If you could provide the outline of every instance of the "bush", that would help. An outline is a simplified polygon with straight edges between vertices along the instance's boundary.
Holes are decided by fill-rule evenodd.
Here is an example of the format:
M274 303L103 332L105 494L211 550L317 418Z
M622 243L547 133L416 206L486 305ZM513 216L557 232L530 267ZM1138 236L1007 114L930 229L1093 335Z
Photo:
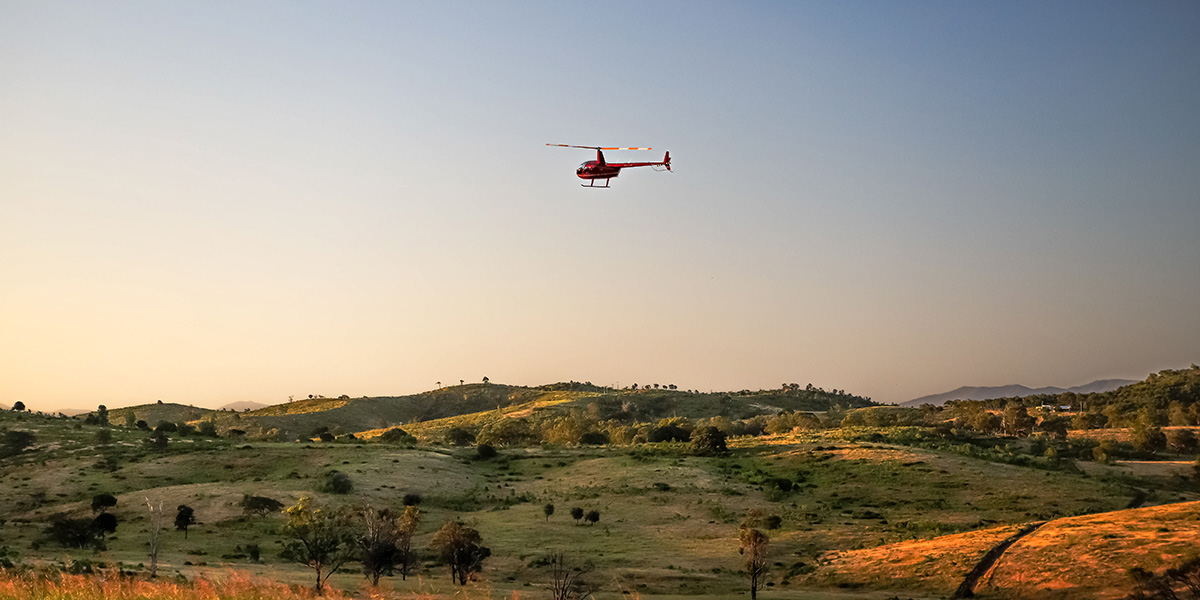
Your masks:
M217 437L217 433L216 424L210 420L201 422L198 428L199 435L207 437Z
M244 495L240 505L243 509L244 513L259 516L264 516L268 514L281 512L284 507L284 504L274 499L267 497L248 495Z
M422 494L413 492L411 493L407 493L403 496L402 501L405 506L415 506L420 504L422 500Z
M777 515L771 515L766 517L764 521L765 527L769 530L775 530L780 528L782 524L782 518Z
M334 469L327 474L318 491L329 493L342 495L350 493L353 488L353 483L348 475Z
M580 443L586 445L605 445L610 442L610 438L607 433L595 431L590 431L583 434L580 438Z
M710 426L694 430L691 441L693 452L699 455L710 455L723 453L727 451L726 437L725 433L713 426Z
M17 455L30 446L34 444L35 438L32 433L21 431L10 430L5 432L0 439L0 458Z
M155 428L155 432L156 431L171 433L178 431L178 426L174 423L169 421L164 420L159 422Z
M488 460L495 457L497 454L497 450L492 446L488 444L479 444L476 449L477 457L482 460Z
M415 445L416 441L415 437L409 434L404 430L398 427L396 427L386 431L378 437L381 442L388 444Z
M652 443L671 441L688 442L692 433L682 428L674 425L664 425L650 429L647 440Z
M459 446L464 446L469 445L475 442L475 435L464 429L459 427L450 427L443 435L444 442L450 445Z
M1188 453L1195 452L1198 446L1197 438L1191 430L1187 429L1180 429L1178 430L1172 430L1167 433L1167 444L1175 453Z

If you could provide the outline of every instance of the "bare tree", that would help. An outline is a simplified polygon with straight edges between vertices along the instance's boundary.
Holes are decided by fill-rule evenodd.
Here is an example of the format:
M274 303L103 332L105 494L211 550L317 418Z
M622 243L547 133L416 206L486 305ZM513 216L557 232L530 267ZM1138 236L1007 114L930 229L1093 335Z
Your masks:
M163 506L161 500L156 507L147 496L146 503L149 511L148 532L148 541L150 564L150 577L155 578L157 573L159 542L159 535L162 529L164 519Z
M762 589L765 583L765 578L767 567L767 560L766 555L770 537L755 528L743 528L740 533L740 546L739 553L743 555L747 572L750 578L750 590L751 600L756 600L758 590Z
M582 600L592 597L593 589L583 580L583 576L590 570L590 565L582 568L572 568L567 565L564 554L560 552L551 554L545 559L550 568L551 581L549 585L553 600Z

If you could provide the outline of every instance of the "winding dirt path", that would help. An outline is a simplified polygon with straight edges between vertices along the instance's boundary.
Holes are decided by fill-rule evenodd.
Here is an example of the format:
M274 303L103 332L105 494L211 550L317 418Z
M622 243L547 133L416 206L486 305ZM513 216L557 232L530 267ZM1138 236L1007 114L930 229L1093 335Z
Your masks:
M1047 520L1027 525L1001 542L986 553L980 561L966 576L963 582L955 592L953 598L969 598L974 596L975 589L979 581L993 569L1008 548L1024 537L1032 533L1047 523Z

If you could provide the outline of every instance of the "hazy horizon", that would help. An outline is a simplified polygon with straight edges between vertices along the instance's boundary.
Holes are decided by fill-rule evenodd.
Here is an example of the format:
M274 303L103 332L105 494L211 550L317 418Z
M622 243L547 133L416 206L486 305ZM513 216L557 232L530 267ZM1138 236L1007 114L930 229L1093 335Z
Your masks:
M898 402L967 385L1070 386L1185 367L1200 360L1200 7L1193 2L648 4L260 3L249 5L121 2L92 5L17 1L0 4L0 308L0 402L44 411L165 401L211 407L244 400L273 403L309 395L404 395L461 379L527 385L574 380L606 385L670 383L703 391L772 388L790 381ZM544 147L546 143L652 146L653 152L614 152L610 160L658 160L669 149L676 173L628 170L606 190L582 190L573 171L589 151Z

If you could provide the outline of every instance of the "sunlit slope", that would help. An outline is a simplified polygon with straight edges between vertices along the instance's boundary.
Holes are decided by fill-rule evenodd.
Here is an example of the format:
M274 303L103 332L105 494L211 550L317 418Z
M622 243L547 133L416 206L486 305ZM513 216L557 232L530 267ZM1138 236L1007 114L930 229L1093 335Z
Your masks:
M1200 555L1200 502L1189 502L1062 519L1052 521L1010 548L991 574L979 587L981 597L1031 597L1035 595L1048 598L1119 598L1130 593L1127 569L1138 567L1152 571L1177 566L1183 558Z
M1063 599L1120 598L1132 592L1127 571L1135 566L1152 571L1176 566L1185 558L1200 553L1200 502L1187 502L1051 520L1007 549L986 576L979 580L975 593L981 598L1059 598ZM826 585L879 587L953 593L966 575L989 550L1017 531L1017 524L983 530L885 545L880 547L831 553L825 557L826 563L809 581Z

